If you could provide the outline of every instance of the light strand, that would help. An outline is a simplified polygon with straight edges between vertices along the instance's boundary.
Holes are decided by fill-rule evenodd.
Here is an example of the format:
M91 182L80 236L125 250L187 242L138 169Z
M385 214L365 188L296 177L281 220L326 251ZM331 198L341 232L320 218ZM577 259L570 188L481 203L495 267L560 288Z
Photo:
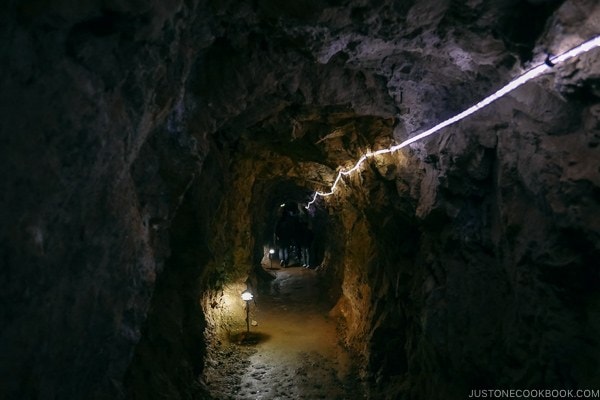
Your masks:
M316 201L318 197L326 197L333 194L343 176L347 176L358 170L364 161L370 157L394 152L415 142L431 135L450 125L455 123L461 120L485 107L519 87L530 80L534 79L548 71L554 66L562 63L570 59L600 46L600 36L595 37L565 52L560 55L548 58L545 62L532 68L525 72L491 95L465 110L425 131L398 144L385 149L378 150L373 152L368 152L361 156L352 168L348 170L340 170L328 192L316 191L312 199L306 206L307 210Z

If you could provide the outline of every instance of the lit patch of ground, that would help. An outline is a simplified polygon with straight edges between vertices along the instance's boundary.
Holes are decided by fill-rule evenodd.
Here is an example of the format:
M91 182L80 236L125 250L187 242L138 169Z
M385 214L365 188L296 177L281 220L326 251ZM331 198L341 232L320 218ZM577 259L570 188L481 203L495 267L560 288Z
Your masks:
M338 344L334 322L327 317L328 309L319 300L318 278L315 271L298 267L273 270L276 276L265 292L256 297L256 303L252 303L251 319L256 321L259 325L251 327L250 344L243 344L244 335L237 334L233 343L224 345L213 365L207 366L206 383L213 397L220 400L263 399L364 399L359 381L353 372L349 355Z

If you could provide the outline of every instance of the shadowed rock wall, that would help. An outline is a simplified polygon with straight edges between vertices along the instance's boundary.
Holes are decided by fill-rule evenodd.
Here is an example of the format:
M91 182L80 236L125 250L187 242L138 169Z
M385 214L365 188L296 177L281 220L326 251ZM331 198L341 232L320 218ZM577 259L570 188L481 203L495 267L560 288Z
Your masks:
M11 1L2 6L2 42L0 166L3 185L0 212L0 271L2 315L0 339L1 397L11 399L81 398L112 399L123 397L122 380L140 336L156 281L170 256L169 227L194 174L189 167L203 150L177 138L178 130L167 124L170 114L176 115L195 48L190 47L193 30L185 28L197 19L193 6L178 2L148 2L141 7L135 2L108 3L91 1L76 3L28 1ZM165 159L164 154L172 151L180 155L176 161ZM155 149L145 144L152 137Z

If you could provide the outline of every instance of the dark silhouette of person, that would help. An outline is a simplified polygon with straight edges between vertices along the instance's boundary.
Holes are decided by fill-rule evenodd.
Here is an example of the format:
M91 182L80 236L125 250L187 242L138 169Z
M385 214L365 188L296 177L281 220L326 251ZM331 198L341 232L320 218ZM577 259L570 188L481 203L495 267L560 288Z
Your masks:
M314 237L313 231L309 227L308 223L302 221L299 226L298 239L301 254L300 257L303 267L310 268L310 259L311 247Z
M281 217L278 221L275 228L276 242L279 252L280 265L286 267L289 263L290 247L293 245L295 236L295 219L291 212L284 210Z

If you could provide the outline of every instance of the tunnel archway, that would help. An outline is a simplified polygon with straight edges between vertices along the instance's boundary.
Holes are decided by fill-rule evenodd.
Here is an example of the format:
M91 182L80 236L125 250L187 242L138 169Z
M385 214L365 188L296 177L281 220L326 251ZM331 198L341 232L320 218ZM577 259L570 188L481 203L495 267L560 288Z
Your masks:
M259 212L254 215L256 237L261 239L256 241L255 264L259 264L265 256L265 249L276 249L277 245L275 236L277 224L281 217L284 209L291 207L301 221L307 224L314 234L311 246L311 253L313 257L312 266L316 268L321 264L328 241L329 227L329 212L321 207L305 208L310 198L311 191L292 182L276 181L264 185L257 185L253 194L264 207L264 215ZM269 193L260 195L265 192Z

